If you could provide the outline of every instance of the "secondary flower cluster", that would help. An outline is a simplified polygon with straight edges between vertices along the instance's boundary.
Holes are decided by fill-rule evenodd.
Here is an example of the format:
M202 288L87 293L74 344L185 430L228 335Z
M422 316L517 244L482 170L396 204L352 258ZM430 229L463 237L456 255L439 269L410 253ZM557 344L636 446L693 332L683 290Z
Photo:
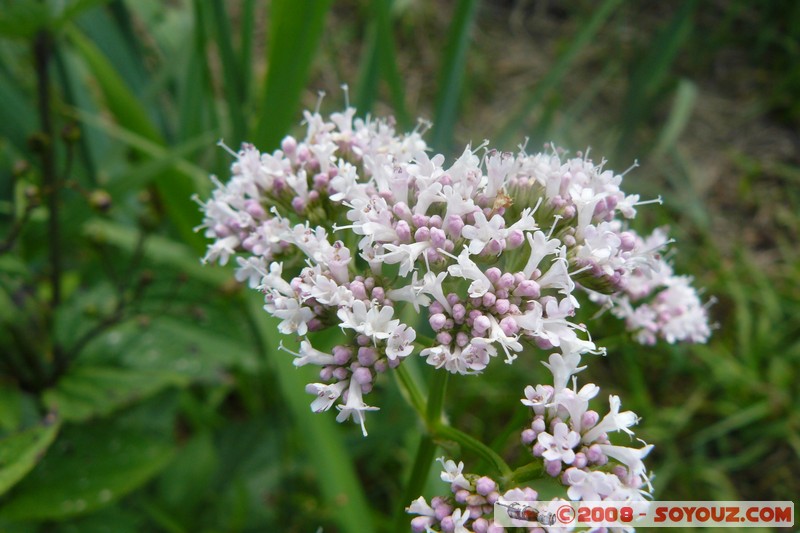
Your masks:
M534 456L543 460L544 472L559 479L566 488L566 497L572 501L643 501L653 491L642 459L652 450L652 445L634 448L610 444L608 433L622 431L633 437L630 427L639 421L631 411L621 412L618 396L609 396L610 410L601 420L596 411L588 409L589 401L599 393L599 387L590 383L578 389L574 374L586 368L579 366L580 356L576 354L562 355L554 352L546 364L553 376L553 385L526 386L521 402L532 409L533 418L529 427L521 433L522 444L531 448ZM538 493L530 487L514 486L500 493L501 484L488 477L462 473L464 464L442 459L442 480L451 484L452 497L433 497L430 504L422 497L412 502L406 512L419 515L411 520L411 529L416 532L433 531L466 533L503 532L494 515L494 503L538 502ZM544 531L538 527L530 527L528 531Z
M234 256L237 264L236 278L265 293L265 309L280 320L279 332L301 338L295 365L318 364L320 382L307 385L315 412L337 406L340 421L350 418L364 427L364 412L374 409L363 401L379 375L416 351L433 367L460 374L479 374L498 354L509 364L528 348L558 349L564 358L603 350L594 344L585 325L574 320L581 290L610 305L644 343L660 336L670 341L704 341L709 334L705 309L686 279L675 276L659 254L666 243L660 232L643 239L626 225L643 202L619 189L622 177L583 155L568 158L554 148L530 155L522 146L516 154L470 146L451 164L441 155L430 155L419 131L398 135L391 120L361 119L349 108L326 119L317 112L305 112L306 136L301 140L286 136L278 150L265 154L246 144L235 154L230 181L217 183L211 198L202 203L205 235L213 240L204 259L225 264ZM313 347L313 332L340 326L348 339L325 353ZM428 319L421 332L418 316Z

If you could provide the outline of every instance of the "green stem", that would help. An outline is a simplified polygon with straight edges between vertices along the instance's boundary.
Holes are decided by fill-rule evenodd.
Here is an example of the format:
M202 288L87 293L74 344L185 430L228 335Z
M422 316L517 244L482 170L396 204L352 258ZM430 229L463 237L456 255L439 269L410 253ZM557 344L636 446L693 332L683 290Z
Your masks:
M48 213L48 233L51 285L51 300L53 311L59 306L61 297L61 258L58 215L59 191L59 182L56 172L53 128L50 101L50 86L49 63L53 48L52 37L48 31L42 30L37 35L33 44L36 68L39 118L43 141L41 149L43 189L47 201Z
M428 477L437 447L431 436L427 434L423 434L420 439L410 476L403 493L403 498L398 507L395 516L394 525L394 529L397 533L408 531L410 520L404 509L415 499L421 495L424 489L425 483Z
M431 381L431 385L429 391L426 412L426 420L429 428L433 428L442 421L443 415L443 407L448 378L450 373L443 370L434 371Z
M393 374L397 379L399 383L401 392L417 413L421 419L425 420L426 409L424 396L417 384L405 365L406 364L402 364L394 370Z
M513 473L510 468L502 458L488 446L471 436L458 429L440 422L434 428L436 436L457 442L463 447L469 449L491 464L504 478L509 476Z
M544 465L542 461L537 461L525 465L516 469L503 477L501 481L503 486L507 486L516 485L522 482L541 478L544 471Z

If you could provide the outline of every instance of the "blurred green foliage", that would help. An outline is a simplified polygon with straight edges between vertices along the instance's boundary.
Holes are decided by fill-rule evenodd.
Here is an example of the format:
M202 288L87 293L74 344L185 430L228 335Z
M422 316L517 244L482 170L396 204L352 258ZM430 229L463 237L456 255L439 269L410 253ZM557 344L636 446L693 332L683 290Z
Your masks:
M680 240L676 263L719 301L711 310L720 325L708 346L641 348L617 336L606 358L591 362L589 373L644 418L639 435L657 445L651 461L659 499L793 500L800 494L800 374L800 296L798 160L768 161L741 147L707 146L732 161L732 174L725 183L708 185L682 142L693 122L706 73L726 50L745 50L760 115L798 128L800 13L797 2L678 2L662 5L647 38L615 50L613 42L644 18L636 2L446 2L189 1L168 3L90 0L0 0L0 329L0 531L312 531L384 531L407 503L403 488L420 432L395 383L384 383L381 415L374 417L369 438L308 410L304 369L296 369L277 350L275 327L257 299L231 281L230 271L200 266L204 238L192 230L201 220L191 194L208 195L210 172L225 177L230 159L212 144L218 138L272 148L316 99L315 90L351 81L361 115L387 102L404 128L420 113L436 119L429 140L445 153L461 140L463 128L504 78L480 78L484 56L471 36L501 15L571 21L554 40L546 71L486 126L507 147L528 136L537 143L553 140L577 147L591 142L614 162L640 159L645 166L630 175L627 190L654 196L665 191L667 209L653 209L650 222L672 225ZM461 379L444 402L454 424L513 459L524 412L517 407L521 389L541 375L537 360L521 358L512 368L493 364L481 379ZM587 84L575 79L582 58L599 48L600 61ZM413 100L407 74L431 79ZM620 107L602 104L608 90L622 95ZM480 459L464 450L464 459L480 472ZM322 103L338 109L339 93Z

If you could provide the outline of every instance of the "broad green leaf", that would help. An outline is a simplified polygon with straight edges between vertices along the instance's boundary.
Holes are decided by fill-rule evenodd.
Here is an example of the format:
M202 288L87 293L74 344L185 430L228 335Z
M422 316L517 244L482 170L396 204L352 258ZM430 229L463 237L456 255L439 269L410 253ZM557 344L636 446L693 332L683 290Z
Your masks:
M148 432L127 428L112 420L65 428L61 436L41 462L16 489L0 510L0 519L15 521L26 520L61 520L88 513L110 504L145 483L166 466L174 456L175 449L173 444Z
M62 376L57 385L44 393L43 399L48 408L56 412L62 418L67 421L82 422L92 418L106 416L119 409L153 395L166 387L186 385L189 381L186 377L176 373L170 373L159 370L133 369L103 366L74 366L66 375Z
M69 521L68 523L61 524L56 533L109 533L110 524L113 524L113 533L140 533L143 529L143 519L139 510L119 505L110 505L90 515Z
M55 438L60 426L60 422L55 423L45 423L20 432L7 436L0 441L0 494L4 494L35 467Z
M12 431L20 427L23 396L22 391L12 382L8 382L4 380L0 380L0 431ZM2 298L2 293L0 293L0 298Z

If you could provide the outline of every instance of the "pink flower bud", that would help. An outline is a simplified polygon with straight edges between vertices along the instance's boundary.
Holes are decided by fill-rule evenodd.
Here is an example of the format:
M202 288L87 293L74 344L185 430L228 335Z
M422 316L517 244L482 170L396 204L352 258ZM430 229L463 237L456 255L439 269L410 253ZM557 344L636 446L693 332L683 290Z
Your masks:
M429 321L431 327L434 331L438 331L443 328L447 318L443 313L437 313L430 316Z
M503 298L501 299L497 299L494 305L496 314L503 315L508 312L510 307L510 303L508 299Z
M473 327L477 334L481 334L488 330L491 326L491 322L490 322L489 318L484 315L482 315L474 320Z
M506 239L506 247L510 250L517 248L522 245L525 241L524 235L522 231L517 229L512 229L509 233Z
M496 284L502 275L502 271L496 267L492 267L486 270L485 274L492 284Z

